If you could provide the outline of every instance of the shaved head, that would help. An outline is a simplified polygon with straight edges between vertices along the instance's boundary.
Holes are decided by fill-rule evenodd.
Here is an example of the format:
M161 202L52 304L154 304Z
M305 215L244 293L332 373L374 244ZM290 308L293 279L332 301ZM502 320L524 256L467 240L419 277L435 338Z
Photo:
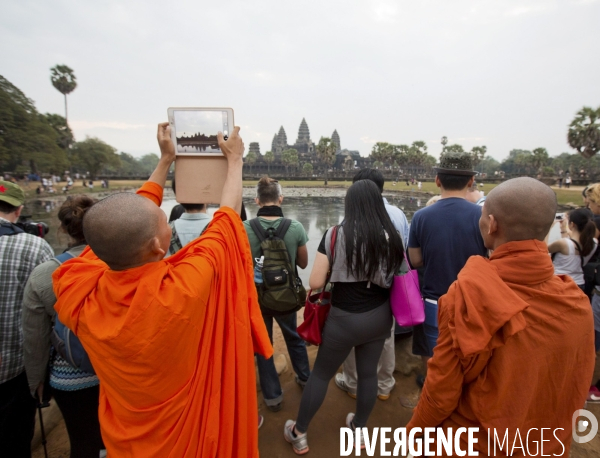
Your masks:
M146 257L152 250L153 242L159 235L162 215L166 222L164 212L147 198L131 193L118 193L107 197L98 202L88 210L84 218L83 229L86 240L95 254L113 270L122 270L135 266L143 264Z
M549 231L554 220L557 207L557 197L550 187L535 179L526 177L522 177L506 181L490 191L483 208L482 219L493 216L497 224L498 235L501 235L505 242L536 239L543 241ZM482 234L485 240L484 228L482 226Z

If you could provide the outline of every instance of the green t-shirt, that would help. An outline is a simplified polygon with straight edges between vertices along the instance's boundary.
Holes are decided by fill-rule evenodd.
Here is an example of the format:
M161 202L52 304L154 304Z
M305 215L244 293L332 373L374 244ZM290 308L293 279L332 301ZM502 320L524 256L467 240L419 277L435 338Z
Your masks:
M296 267L296 256L298 247L306 245L308 238L306 231L300 222L291 219L291 224L283 238L289 254L292 267ZM248 236L253 258L253 261L261 256L260 242L250 225L250 221L245 221L244 224ZM274 220L268 220L263 218L259 218L261 225L265 230L272 227L272 228L277 229L281 221L281 218Z

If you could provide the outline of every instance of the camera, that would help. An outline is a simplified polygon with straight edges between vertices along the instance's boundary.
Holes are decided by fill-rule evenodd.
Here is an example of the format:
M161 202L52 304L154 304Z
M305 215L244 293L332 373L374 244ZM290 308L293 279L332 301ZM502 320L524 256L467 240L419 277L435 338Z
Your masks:
M38 222L28 221L32 216L21 216L18 221L15 225L20 228L26 233L43 238L46 236L49 231L49 227L46 223L42 222Z

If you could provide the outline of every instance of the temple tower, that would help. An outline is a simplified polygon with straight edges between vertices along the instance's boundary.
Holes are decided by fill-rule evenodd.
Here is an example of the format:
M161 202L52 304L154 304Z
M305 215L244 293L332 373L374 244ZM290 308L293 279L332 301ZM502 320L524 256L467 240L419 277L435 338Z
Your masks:
M300 144L307 143L311 142L310 137L310 132L307 124L305 120L305 118L303 118L299 128L298 135L298 137L296 141L296 144Z
M336 146L337 147L336 150L339 151L341 150L341 144L340 137L336 129L334 131L331 137L332 141Z
M261 156L259 143L257 142L253 142L249 144L249 153L252 152L254 152L257 158L260 158Z
M305 118L303 118L300 125L298 133L298 137L293 147L293 148L297 150L301 158L311 154L314 152L314 145L310 137L310 132L307 124Z

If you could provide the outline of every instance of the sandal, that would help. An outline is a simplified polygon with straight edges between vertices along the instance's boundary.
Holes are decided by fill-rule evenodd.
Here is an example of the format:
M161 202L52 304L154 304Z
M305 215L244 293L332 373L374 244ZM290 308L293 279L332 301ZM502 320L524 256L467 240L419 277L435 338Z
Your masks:
M292 420L287 420L285 424L284 431L284 438L288 443L292 444L294 452L299 455L303 455L309 452L309 448L307 442L307 434L297 435L294 432L296 422Z

